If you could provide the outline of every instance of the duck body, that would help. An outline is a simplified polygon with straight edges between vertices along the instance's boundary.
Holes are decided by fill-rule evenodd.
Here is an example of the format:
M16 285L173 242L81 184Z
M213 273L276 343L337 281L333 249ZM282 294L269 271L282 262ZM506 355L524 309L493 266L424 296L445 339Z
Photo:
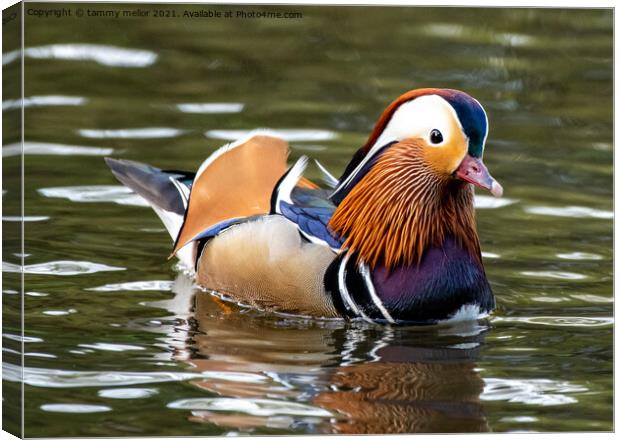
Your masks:
M332 317L339 316L331 298L325 291L324 280L325 272L337 255L327 247L304 240L295 226L281 215L266 215L234 226L206 242L196 268L196 277L198 284L223 294L239 302L256 308L307 316Z
M482 266L465 251L450 236L441 247L428 249L419 265L399 266L390 271L384 266L379 266L368 272L325 246L305 241L296 227L280 215L268 215L233 226L205 244L196 269L197 283L252 307L300 315L332 318L341 317L386 323L404 322L422 324L431 324L454 317L460 310L469 314L458 318L474 318L489 312L494 308L494 298Z
M502 190L480 161L487 132L486 114L478 102L462 92L440 89L417 89L401 96L386 109L365 146L355 155L339 180L324 172L332 189L322 189L302 176L308 160L304 156L287 170L288 143L267 133L256 133L214 152L195 173L167 171L131 161L106 159L117 179L149 201L174 239L173 254L195 269L197 283L234 301L259 309L312 317L358 319L380 323L434 324L449 319L474 319L494 310L494 298L483 267L474 214L472 184L488 189L497 196Z
M383 266L375 268L372 272L371 279L378 297L394 322L404 322L422 324L430 324L451 319L475 319L492 311L495 304L493 295L482 266L457 244L453 238L449 236L441 247L433 247L428 249L419 265L398 266L391 270ZM374 320L381 320L380 309L369 315Z

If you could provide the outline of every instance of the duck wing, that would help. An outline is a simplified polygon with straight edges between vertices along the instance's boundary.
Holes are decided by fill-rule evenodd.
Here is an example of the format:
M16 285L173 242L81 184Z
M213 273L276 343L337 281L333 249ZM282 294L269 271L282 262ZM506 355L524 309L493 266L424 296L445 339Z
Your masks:
M286 161L288 154L288 143L282 139L266 135L252 134L245 139L223 146L212 154L201 166L197 172L189 196L188 205L183 224L178 235L172 254L174 254L198 235L213 226L230 219L241 218L270 213L270 196L274 187L286 169Z
M340 249L344 240L332 232L328 224L337 206L329 198L331 191L320 188L305 179L302 175L307 163L307 158L304 156L284 174L276 186L272 195L270 212L280 214L296 225L301 235L307 240L314 243L328 246L337 253Z

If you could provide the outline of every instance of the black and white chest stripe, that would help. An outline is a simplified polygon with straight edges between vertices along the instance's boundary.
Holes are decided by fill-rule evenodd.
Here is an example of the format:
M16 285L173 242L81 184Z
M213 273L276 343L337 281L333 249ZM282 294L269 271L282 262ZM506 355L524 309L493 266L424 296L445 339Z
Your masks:
M333 302L339 313L345 317L352 319L360 318L369 322L392 323L396 322L390 314L377 294L369 268L362 262L356 263L355 258L346 253L342 253L329 265L324 278L324 283L327 294L331 296Z

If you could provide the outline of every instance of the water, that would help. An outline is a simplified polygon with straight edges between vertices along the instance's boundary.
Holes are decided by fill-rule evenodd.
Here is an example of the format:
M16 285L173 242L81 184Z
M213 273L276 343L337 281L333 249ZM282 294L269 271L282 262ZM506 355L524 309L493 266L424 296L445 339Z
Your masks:
M425 432L612 430L612 285L612 13L605 10L397 8L328 8L290 6L279 9L303 12L303 19L63 18L26 17L25 274L25 423L27 436L193 435ZM505 199L495 201L481 191L477 200L478 225L487 273L497 298L497 311L487 320L461 327L397 328L272 316L222 303L201 291L168 259L171 242L159 220L142 201L117 183L102 160L107 155L147 162L164 167L194 170L218 146L258 126L279 130L291 143L291 160L308 153L338 175L388 102L409 88L433 86L463 89L481 101L488 111L491 129L484 162L505 188ZM4 357L5 405L16 409L19 351L19 324L7 314L18 311L18 249L4 255ZM4 138L4 228L7 247L17 244L16 168L19 163L17 138ZM2 106L7 120L18 118L16 96L8 96ZM5 69L16 69L15 56L5 49ZM49 9L63 5L27 3L28 8ZM201 7L176 5L177 14ZM309 177L318 180L319 172L310 168ZM106 10L131 7L105 4Z

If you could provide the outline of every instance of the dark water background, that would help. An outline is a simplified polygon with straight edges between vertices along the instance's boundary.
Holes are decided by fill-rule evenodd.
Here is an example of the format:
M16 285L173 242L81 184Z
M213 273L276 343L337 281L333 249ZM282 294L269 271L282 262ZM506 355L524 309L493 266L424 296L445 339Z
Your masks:
M25 319L25 423L27 436L93 436L515 431L612 430L612 281L612 12L608 10L309 7L244 7L249 10L302 12L302 19L184 19L183 11L244 9L240 7L113 5L83 5L83 10L148 10L150 18L76 18L74 3L71 18L26 16L25 87L26 252ZM408 89L426 86L458 88L476 97L487 109L491 128L484 162L506 190L500 201L479 193L477 219L487 272L499 305L491 319L460 327L400 328L289 319L218 304L168 260L171 241L155 215L115 181L102 160L106 155L148 162L160 167L195 170L208 154L228 140L260 126L284 131L291 141L292 160L304 153L319 160L338 175L388 102ZM17 256L5 250L3 299L5 304L4 357L5 405L17 407L18 401L7 392L17 390L20 328L7 314L18 311ZM18 146L4 136L4 219L5 243L15 244L19 225L10 214L16 212ZM19 111L7 91L3 100L4 121L18 121ZM8 72L20 63L6 43L2 60ZM27 3L27 10L54 10L64 5ZM175 10L176 18L152 18L153 9Z

